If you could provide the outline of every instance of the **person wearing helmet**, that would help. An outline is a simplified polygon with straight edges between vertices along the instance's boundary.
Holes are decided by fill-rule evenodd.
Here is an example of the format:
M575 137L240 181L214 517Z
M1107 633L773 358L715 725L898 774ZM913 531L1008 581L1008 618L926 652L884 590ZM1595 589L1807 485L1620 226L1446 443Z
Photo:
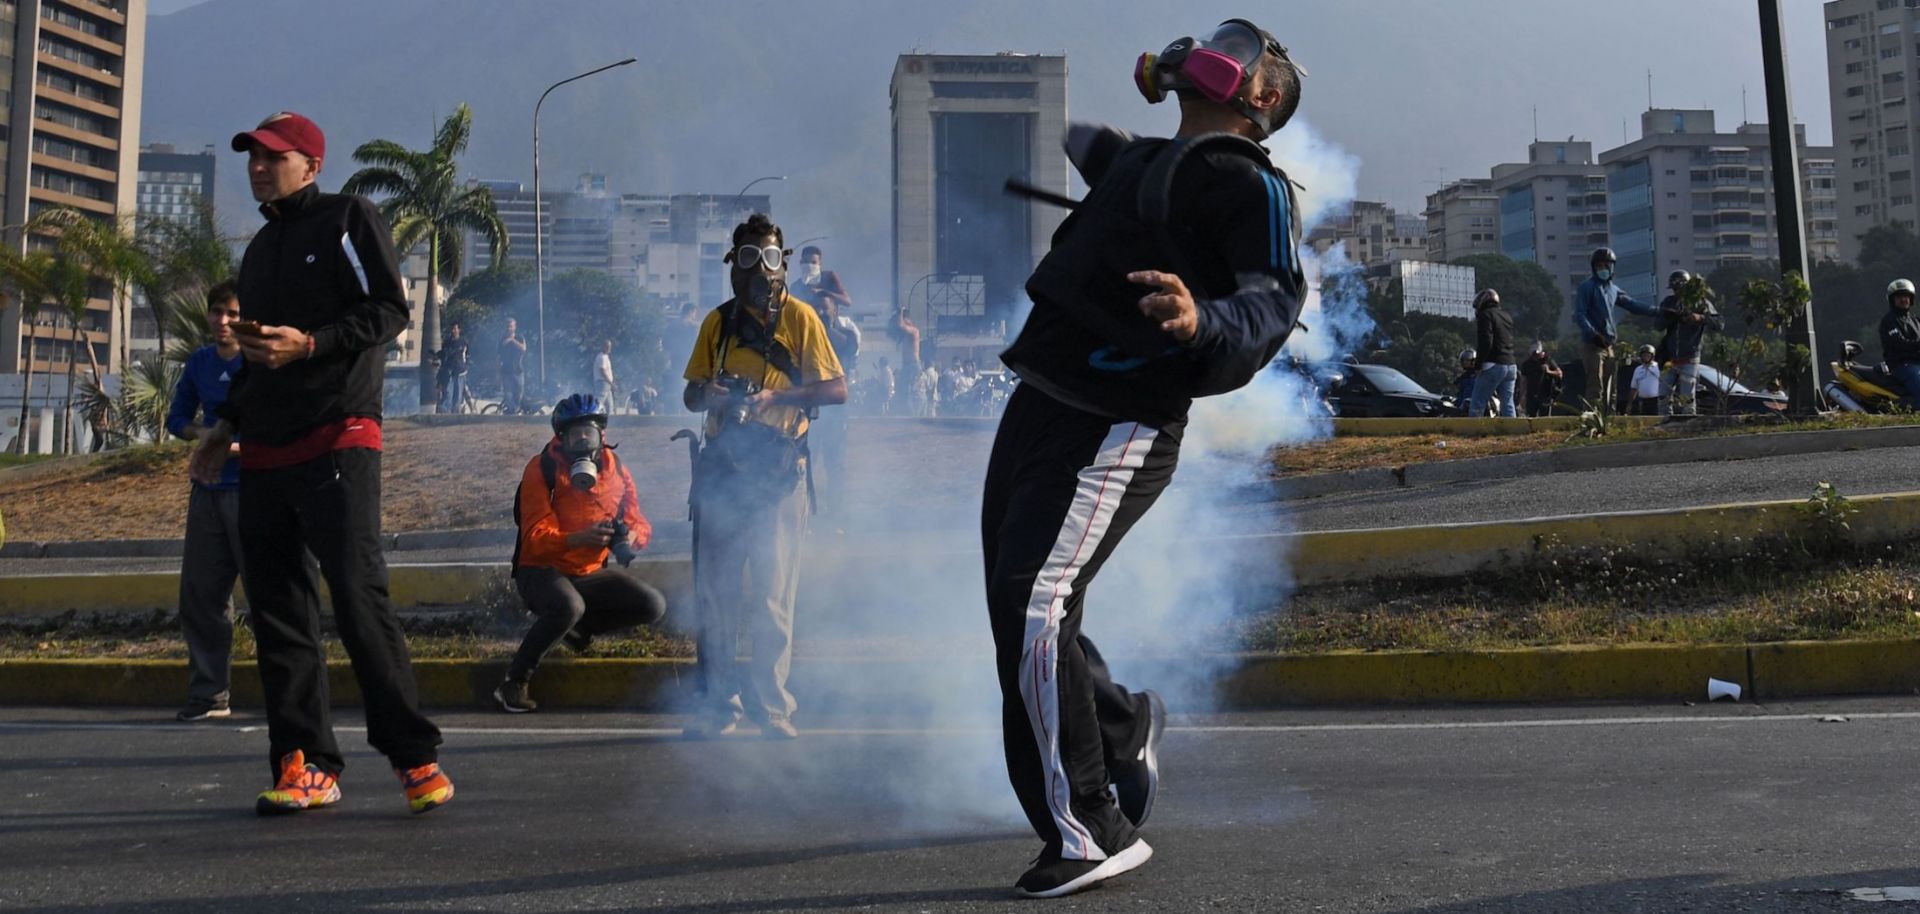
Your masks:
M1660 305L1663 334L1654 362L1668 365L1661 376L1661 391L1658 403L1658 415L1697 415L1697 382L1704 335L1708 330L1719 331L1724 326L1709 294L1695 302L1683 300L1695 278L1686 271L1677 270L1669 275L1669 292Z
M765 215L757 212L735 227L727 255L733 297L705 316L684 370L683 405L707 414L693 485L698 709L682 732L689 739L733 734L744 715L759 721L763 737L793 739L800 734L790 721L798 702L787 686L792 654L794 609L802 542L810 507L808 435L815 410L847 401L845 374L823 322L809 304L789 294L784 232ZM753 656L743 672L736 660L743 633Z
M634 480L605 437L608 409L593 395L576 393L557 403L550 418L554 436L526 466L517 491L514 510L518 531L511 569L515 587L534 620L492 697L503 710L514 714L537 709L528 685L542 658L561 641L577 653L586 651L594 636L656 622L665 614L665 601L659 591L632 575L626 567L650 539L651 526L641 511Z
M1302 71L1273 36L1243 18L1140 56L1132 76L1148 102L1177 98L1181 120L1173 139L1137 138L1111 128L1076 125L1068 130L1067 153L1091 190L1057 232L1026 286L1034 308L1002 360L1021 380L1000 421L986 474L981 523L989 620L996 649L1009 780L1044 850L1014 886L1022 896L1053 897L1075 893L1141 865L1153 853L1139 831L1153 807L1166 708L1157 695L1116 684L1083 631L1086 590L1116 546L1171 481L1192 399L1237 390L1266 369L1296 325L1306 288L1298 251L1301 218L1291 182L1259 144L1287 124L1299 103Z
M1658 412L1662 388L1661 367L1656 358L1656 347L1650 344L1643 344L1636 352L1637 361L1630 382L1632 397L1626 411L1634 415L1653 415Z
M1514 391L1517 375L1512 340L1513 328L1511 315L1502 308L1498 291L1490 288L1480 292L1475 301L1478 359L1478 370L1468 415L1478 417L1487 415L1489 404L1497 399L1499 416L1509 418L1516 417Z
M1464 348L1457 354L1456 360L1460 373L1454 378L1454 407L1459 415L1472 415L1469 409L1477 383L1479 368L1478 352L1473 348Z
M1894 281L1888 286L1887 295L1889 309L1881 322L1879 331L1883 349L1883 357L1889 369L1902 383L1907 394L1906 405L1912 409L1920 410L1920 320L1912 313L1915 297L1915 283L1903 278Z
M1581 342L1586 384L1582 397L1595 406L1612 402L1614 382L1614 361L1613 346L1619 336L1612 310L1617 307L1641 316L1654 316L1660 312L1656 306L1636 301L1614 283L1617 258L1611 248L1599 248L1590 257L1590 276L1575 290L1573 318Z

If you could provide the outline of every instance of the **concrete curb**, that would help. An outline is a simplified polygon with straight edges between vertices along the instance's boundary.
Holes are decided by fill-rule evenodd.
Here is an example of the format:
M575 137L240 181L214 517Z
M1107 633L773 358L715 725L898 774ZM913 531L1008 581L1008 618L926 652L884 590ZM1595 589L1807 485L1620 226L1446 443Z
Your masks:
M1920 425L1877 428L1768 433L1577 447L1509 455L1449 460L1299 476L1277 481L1272 489L1291 499L1471 481L1508 479L1545 474L1657 465L1920 446Z
M1461 524L1265 535L1186 542L1172 562L1198 561L1223 552L1233 558L1223 571L1252 588L1283 585L1318 586L1384 578L1429 579L1519 570L1542 558L1605 547L1623 559L1707 558L1746 553L1756 539L1817 534L1795 500L1651 511ZM64 612L170 612L177 604L177 572L124 574L21 575L0 579L0 615L46 615ZM862 550L832 553L804 564L801 594L832 592L853 606L896 601L898 580L964 580L979 574L979 555L971 551ZM407 610L484 606L507 598L507 567L503 564L392 565L389 586L395 606ZM1920 492L1854 498L1849 537L1860 546L1906 541L1920 525ZM682 556L636 560L632 569L678 605L691 593L692 561ZM867 573L876 563L889 569L885 576Z
M1920 640L1851 642L1794 642L1751 645L1558 647L1449 652L1336 653L1320 655L1250 655L1227 659L1233 667L1215 685L1214 697L1222 710L1253 710L1310 705L1704 700L1708 677L1739 683L1746 697L1763 700L1830 695L1905 694L1920 690ZM119 660L0 660L0 704L168 706L180 701L188 675L185 661ZM683 707L691 694L694 664L687 659L557 659L541 667L535 694L549 708L670 712ZM957 681L991 690L991 658L902 669L904 662L802 658L794 666L794 682L812 709L910 707L928 699L915 688L951 690ZM486 707L508 661L503 657L475 660L421 659L413 663L423 705L441 708ZM261 706L260 682L252 663L241 663L233 676L234 704L255 710ZM347 663L333 663L328 673L335 706L357 706L361 699ZM830 670L831 674L808 693L809 681Z

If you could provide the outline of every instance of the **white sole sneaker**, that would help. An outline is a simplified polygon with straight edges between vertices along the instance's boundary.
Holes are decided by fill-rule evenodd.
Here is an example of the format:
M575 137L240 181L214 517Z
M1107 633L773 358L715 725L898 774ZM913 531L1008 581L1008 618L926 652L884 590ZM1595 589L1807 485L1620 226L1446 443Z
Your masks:
M1153 850L1144 839L1137 839L1134 843L1115 855L1110 856L1098 866L1079 877L1054 888L1038 892L1018 889L1020 895L1030 898L1055 898L1074 894L1141 866L1152 856Z
M532 712L536 708L515 707L508 703L502 694L498 686L491 695L499 709L511 714L520 714Z

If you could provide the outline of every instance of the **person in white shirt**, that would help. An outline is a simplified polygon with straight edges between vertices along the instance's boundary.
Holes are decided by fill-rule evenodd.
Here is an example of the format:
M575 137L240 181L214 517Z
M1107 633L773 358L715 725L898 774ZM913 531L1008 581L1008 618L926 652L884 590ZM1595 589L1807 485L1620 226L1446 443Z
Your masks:
M1655 359L1655 347L1643 344L1638 351L1639 362L1634 371L1631 384L1634 394L1630 409L1632 415L1657 415L1661 389L1661 370Z
M607 405L609 409L617 412L615 395L615 379L610 355L613 348L612 339L603 341L602 351L595 356L593 364L593 377L598 389L600 403Z

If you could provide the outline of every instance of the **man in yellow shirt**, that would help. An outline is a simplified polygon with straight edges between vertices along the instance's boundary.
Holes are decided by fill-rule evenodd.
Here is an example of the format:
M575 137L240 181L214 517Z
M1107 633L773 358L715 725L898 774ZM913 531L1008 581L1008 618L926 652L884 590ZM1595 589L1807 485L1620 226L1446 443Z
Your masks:
M763 214L755 214L733 231L733 249L727 254L734 297L705 317L686 366L683 402L690 411L706 411L705 437L693 484L697 652L702 706L684 732L694 738L732 734L744 712L756 718L769 738L797 738L791 719L797 703L785 686L791 664L793 611L802 537L808 514L806 435L811 411L846 402L845 376L820 318L808 304L787 294L784 233ZM743 682L737 662L738 638L745 634L752 656Z

